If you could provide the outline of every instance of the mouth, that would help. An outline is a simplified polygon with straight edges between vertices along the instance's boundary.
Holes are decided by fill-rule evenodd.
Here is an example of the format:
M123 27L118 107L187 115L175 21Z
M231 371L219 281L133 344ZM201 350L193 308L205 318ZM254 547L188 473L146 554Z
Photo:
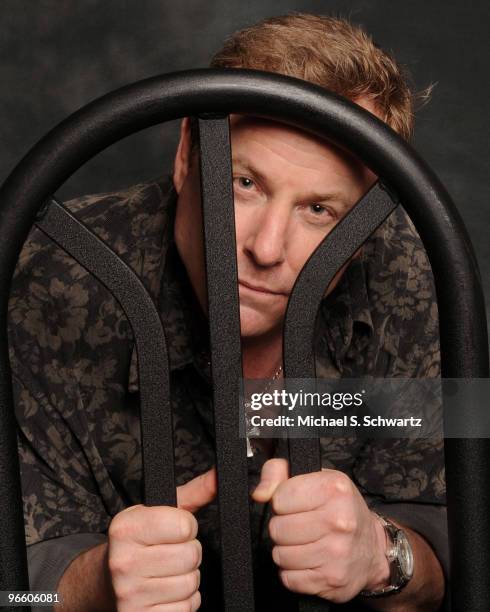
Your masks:
M273 291L265 287L257 286L239 279L239 285L247 289L261 294L268 295L278 295L285 296L286 294L281 291Z

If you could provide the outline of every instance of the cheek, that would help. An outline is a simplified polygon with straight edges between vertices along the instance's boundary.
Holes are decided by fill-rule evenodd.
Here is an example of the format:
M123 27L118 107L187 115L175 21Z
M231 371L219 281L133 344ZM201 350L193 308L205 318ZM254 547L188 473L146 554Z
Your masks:
M252 207L247 207L235 202L234 212L235 210L235 226L237 246L244 243L250 235L254 233L257 220L257 213L253 214Z
M302 231L299 227L294 234L294 239L288 249L288 258L291 268L295 274L295 279L297 277L312 254L325 237L325 233L306 231Z
M292 248L287 250L291 253L288 257L289 265L294 275L294 280L296 280L302 269L312 254L329 233L315 234L308 232L303 232L299 231L296 235ZM327 290L325 290L324 297L331 293L337 285L348 266L351 260L349 260L335 275Z

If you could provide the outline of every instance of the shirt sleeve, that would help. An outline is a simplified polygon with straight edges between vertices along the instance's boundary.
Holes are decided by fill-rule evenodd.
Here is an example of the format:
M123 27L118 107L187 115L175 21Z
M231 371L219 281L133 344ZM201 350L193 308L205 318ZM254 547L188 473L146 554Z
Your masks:
M127 401L127 378L133 341L131 328L117 300L102 284L38 228L33 227L19 257L11 286L8 313L8 335L22 492L24 521L31 585L44 590L57 584L64 570L77 554L103 540L113 517L129 505L141 502L141 460L139 416L137 410L131 410ZM148 285L156 282L159 259L153 256L153 233L158 234L162 222L146 206L150 199L158 207L160 190L157 185L99 196L90 196L70 203L69 208L116 251L140 276L147 251Z
M18 421L18 444L23 500L24 520L27 546L50 539L82 532L102 533L108 529L111 518L98 491L97 475L92 474L89 456L92 448L87 444L86 455L79 446L82 430L75 433L74 428L76 424L62 417L48 401L46 397L32 380L29 386L14 375L13 383Z
M126 336L119 326L119 344L114 340L111 331L121 319L111 295L71 258L37 230L33 230L19 258L9 300L8 334L22 491L26 546L79 533L105 533L114 515L125 507L109 471L111 457L106 448L106 440L118 432L115 425L121 420L123 389L115 355L121 355L122 366Z
M450 611L449 590L449 552L446 501L444 442L442 431L436 428L423 437L372 440L362 447L354 465L355 480L362 488L373 509L419 533L431 546L443 569L446 589L443 610ZM372 372L375 377L432 379L440 377L440 351L437 302L433 277L427 256L415 228L404 211L399 210L386 231L397 236L398 240L390 240L384 256L389 263L388 270L395 280L394 289L383 296L374 294L374 307L384 324L380 335L378 357ZM437 397L427 410L442 410ZM379 279L372 284L378 288L382 286Z
M418 235L404 212L399 210L387 227L383 248L384 265L378 271L376 263L371 264L369 285L375 331L366 352L374 355L367 374L377 380L390 379L438 379L440 375L440 353L437 302L433 277L428 259ZM446 505L444 446L442 419L438 419L441 408L440 397L431 394L432 385L414 382L401 387L400 396L393 405L394 411L388 416L408 416L413 413L412 406L416 403L423 406L425 415L423 435L402 438L386 437L366 441L358 453L353 469L355 478L367 494L378 496L385 502L405 502L425 504Z
M56 592L61 578L72 561L83 552L108 540L107 535L98 533L80 533L42 541L27 547L27 556L30 587L30 591L49 591ZM54 606L46 607L31 606L31 612L51 612Z

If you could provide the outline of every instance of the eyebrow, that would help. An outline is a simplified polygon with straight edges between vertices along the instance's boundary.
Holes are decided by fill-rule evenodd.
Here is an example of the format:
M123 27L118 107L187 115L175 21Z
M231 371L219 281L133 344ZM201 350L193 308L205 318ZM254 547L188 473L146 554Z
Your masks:
M357 203L352 204L346 201L342 193L334 192L323 194L314 192L311 192L306 199L319 202L338 202L341 206L343 210L348 211ZM239 166L249 173L260 182L266 184L269 182L267 176L257 169L251 164L237 157L232 157L232 164Z
M232 164L241 166L245 170L250 173L253 177L258 179L261 182L267 183L268 181L266 175L261 172L250 164L239 158L233 157L232 160Z

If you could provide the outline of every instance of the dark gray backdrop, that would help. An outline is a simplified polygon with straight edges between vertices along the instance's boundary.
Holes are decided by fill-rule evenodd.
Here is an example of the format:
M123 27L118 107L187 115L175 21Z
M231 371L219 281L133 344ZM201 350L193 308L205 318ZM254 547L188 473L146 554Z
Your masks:
M490 21L490 4L484 0L403 0L295 0L182 0L169 2L164 0L1 0L0 5L0 100L2 120L0 124L0 180L4 179L17 161L38 138L68 114L94 98L124 84L163 72L205 66L226 35L261 18L294 10L347 16L366 27L380 45L390 50L410 68L418 89L436 82L431 103L418 113L415 146L438 173L456 202L472 237L482 272L487 301L490 305L490 213L486 198L486 179L489 173L489 144L486 109L490 92L488 25ZM60 191L62 197L116 188L159 175L170 167L178 127L173 124L156 128L134 136L104 152L78 172Z

